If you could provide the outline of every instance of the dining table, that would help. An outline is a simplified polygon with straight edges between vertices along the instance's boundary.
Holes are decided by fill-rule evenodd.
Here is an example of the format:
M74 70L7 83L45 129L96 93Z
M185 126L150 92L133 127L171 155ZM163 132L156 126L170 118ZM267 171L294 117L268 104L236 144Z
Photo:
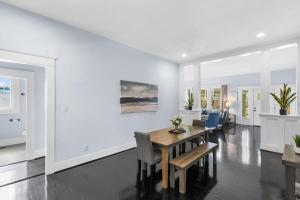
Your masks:
M210 129L211 128L207 128L199 126L186 125L182 127L185 131L184 133L176 134L168 132L174 128L166 128L149 132L151 142L158 147L161 148L161 154L162 161L161 159L162 167L162 188L167 190L168 186L168 180L169 174L168 170L169 154L169 149L177 145L182 144L186 142L195 138L204 137L205 142L209 141L208 140L208 133Z

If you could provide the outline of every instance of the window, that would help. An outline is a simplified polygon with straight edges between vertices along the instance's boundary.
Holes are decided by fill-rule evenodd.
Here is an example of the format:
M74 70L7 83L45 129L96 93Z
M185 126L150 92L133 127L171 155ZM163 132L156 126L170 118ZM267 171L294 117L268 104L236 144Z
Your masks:
M212 109L221 109L221 88L214 88L212 91L212 99L211 106L212 104Z
M5 77L0 77L0 114L5 114L18 113L19 111L19 83L17 80Z
M200 96L200 102L201 108L207 108L207 100L208 102L207 97L207 89L201 89Z
M246 118L246 120L249 116L249 104L248 99L249 97L248 90L242 90L242 118Z
M6 110L11 108L12 104L12 96L11 98L12 92L11 90L12 82L9 78L1 78L0 76L0 109L2 110Z

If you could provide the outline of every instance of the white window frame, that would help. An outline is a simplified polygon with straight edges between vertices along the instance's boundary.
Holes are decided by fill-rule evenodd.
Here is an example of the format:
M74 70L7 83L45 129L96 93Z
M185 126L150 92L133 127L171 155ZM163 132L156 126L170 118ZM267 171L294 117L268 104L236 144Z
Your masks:
M222 108L221 109L222 103L221 104L222 98L222 91L221 87L215 86L217 87L213 87L211 88L211 92L210 97L211 95L210 101L210 105L212 110L221 110ZM220 100L219 108L213 108L212 102L214 101L212 100L217 100L213 98L214 90L216 89L220 89L220 95L219 102Z
M208 89L209 88L201 88L200 91L200 107L203 109L208 109L209 105L209 101L208 94L209 96ZM206 96L207 106L206 107L202 107L201 101L202 101L201 91L204 90L206 91Z

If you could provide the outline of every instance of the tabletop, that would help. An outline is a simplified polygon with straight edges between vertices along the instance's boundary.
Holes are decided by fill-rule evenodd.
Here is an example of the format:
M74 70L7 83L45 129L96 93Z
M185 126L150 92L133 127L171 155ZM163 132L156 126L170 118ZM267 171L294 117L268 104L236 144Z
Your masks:
M182 127L183 128L184 128L186 132L179 134L173 134L169 133L169 130L171 130L174 128L167 128L154 131L150 132L150 138L152 142L158 145L165 146L170 146L175 145L184 141L190 140L194 138L198 137L205 134L209 129L204 127L187 125Z

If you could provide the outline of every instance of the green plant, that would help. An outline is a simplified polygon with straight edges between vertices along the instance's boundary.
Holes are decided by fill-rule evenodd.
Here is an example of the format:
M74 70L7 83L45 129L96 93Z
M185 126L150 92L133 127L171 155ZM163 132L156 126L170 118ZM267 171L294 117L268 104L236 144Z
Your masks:
M296 147L300 147L300 135L295 135L293 138L296 145Z
M188 99L186 103L187 107L191 109L193 107L194 103L194 95L192 90L190 89L188 89Z
M291 89L286 83L285 85L284 83L283 88L280 89L280 96L278 96L274 93L270 93L271 95L279 105L281 109L286 110L287 110L289 106L296 98L296 93L291 94Z

